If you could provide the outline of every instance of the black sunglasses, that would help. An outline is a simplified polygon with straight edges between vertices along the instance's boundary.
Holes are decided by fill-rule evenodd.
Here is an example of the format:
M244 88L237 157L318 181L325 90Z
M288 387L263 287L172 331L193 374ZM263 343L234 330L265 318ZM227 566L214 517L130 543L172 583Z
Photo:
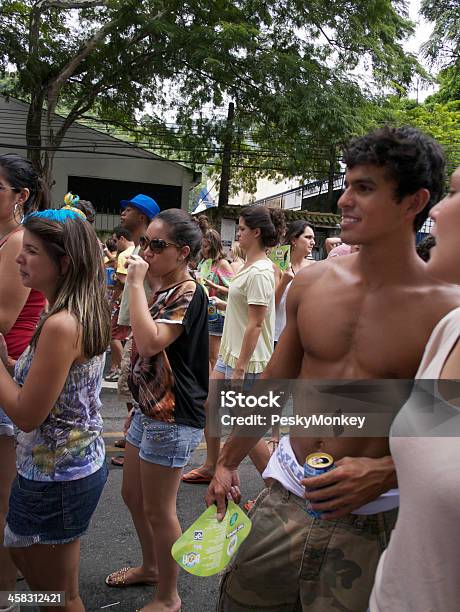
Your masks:
M148 248L154 253L157 254L161 254L166 248L170 246L174 246L180 248L179 246L173 243L167 242L161 239L155 239L149 240L146 236L141 236L139 240L139 244L143 251Z

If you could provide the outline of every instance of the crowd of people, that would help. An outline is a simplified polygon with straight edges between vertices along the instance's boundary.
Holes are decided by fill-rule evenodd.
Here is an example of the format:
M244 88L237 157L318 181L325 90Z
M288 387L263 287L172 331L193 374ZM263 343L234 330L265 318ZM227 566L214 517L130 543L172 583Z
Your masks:
M363 612L456 611L460 603L460 588L457 573L460 547L455 536L460 487L456 469L460 454L454 423L459 410L454 398L443 394L442 380L460 379L460 274L458 263L460 216L460 168L452 175L449 193L443 198L445 160L440 145L414 128L385 128L351 141L345 149L346 183L338 204L342 217L340 236L330 237L325 245L328 258L318 263L311 259L316 234L302 218L286 225L283 211L259 206L243 207L238 220L237 241L226 254L219 234L203 216L197 220L184 210L170 209L142 193L121 202L120 224L102 244L94 229L95 210L91 203L67 193L63 207L52 209L48 190L29 162L14 153L0 156L0 591L15 591L18 569L33 591L66 591L65 611L80 612L86 609L79 593L80 538L87 530L107 480L100 395L107 354L111 356L105 380L117 383L120 400L126 405L125 438L116 442L126 452L112 461L123 468L122 497L130 513L142 552L141 566L116 569L104 579L109 588L143 584L154 586L154 598L142 607L142 612L178 612L183 605L177 588L178 566L169 551L182 532L176 510L178 487L207 483L206 504L216 504L218 520L223 519L228 498L241 502L238 465L248 455L261 475L261 494L247 505L253 528L222 578L218 600L209 606L223 612L306 610ZM234 429L223 445L209 426L209 416L218 403L209 381L236 381L249 391L264 381L292 380L436 379L436 403L447 410L451 424L448 433L429 435L417 428L420 395L414 390L394 420L389 437L306 437L294 429L281 437L279 427L248 438ZM303 470L304 457L320 450L334 457L334 470L305 480ZM429 214L435 222L436 239L416 253L415 236ZM207 452L203 465L183 473L204 434ZM289 265L279 266L270 249L289 246ZM297 399L296 404L308 415L309 402ZM3 610L17 610L14 604L4 603Z

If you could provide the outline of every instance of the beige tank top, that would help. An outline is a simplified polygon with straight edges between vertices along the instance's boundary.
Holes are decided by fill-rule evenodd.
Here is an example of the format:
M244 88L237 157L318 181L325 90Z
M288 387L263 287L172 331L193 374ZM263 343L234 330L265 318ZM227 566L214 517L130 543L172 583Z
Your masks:
M460 307L446 315L433 330L416 376L417 382L409 399L398 414L393 425L390 440L390 447L397 471L400 494L400 508L398 518L387 549L380 559L370 602L370 612L458 612L460 608L460 408L447 402L439 393L437 381L447 358L460 336Z

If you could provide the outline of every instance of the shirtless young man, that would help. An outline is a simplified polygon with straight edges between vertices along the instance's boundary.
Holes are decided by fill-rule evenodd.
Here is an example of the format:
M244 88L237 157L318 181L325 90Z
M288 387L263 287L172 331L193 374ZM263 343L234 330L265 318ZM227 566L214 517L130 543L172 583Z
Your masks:
M415 250L414 230L420 228L431 206L439 199L443 188L444 157L436 142L412 128L385 128L351 142L344 155L347 166L346 188L338 203L342 213L342 238L346 243L362 245L358 254L326 260L304 270L295 278L287 299L287 325L264 375L264 379L413 379L433 327L448 312L460 304L459 291L429 277ZM252 530L222 583L219 611L241 612L249 610L325 612L335 610L346 612L366 612L377 561L389 538L396 517L398 502L397 492L387 493L397 485L387 438L308 438L292 429L270 461L264 476L275 477L275 483L256 503ZM215 476L209 487L206 503L217 502L219 514L225 512L225 496L238 482L237 467L257 439L231 436L222 450ZM302 468L306 455L319 450L332 454L337 469L307 481L313 492L305 493ZM316 521L305 512L306 502L302 495L311 501L313 509L329 513Z

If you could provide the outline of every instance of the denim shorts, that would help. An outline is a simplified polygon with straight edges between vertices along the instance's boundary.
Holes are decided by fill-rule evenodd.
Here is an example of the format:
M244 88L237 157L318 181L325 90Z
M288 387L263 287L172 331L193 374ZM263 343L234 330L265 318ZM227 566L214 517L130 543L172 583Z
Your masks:
M25 547L37 544L64 544L80 538L85 532L98 503L108 475L106 463L94 473L81 479L66 481L40 481L26 479L18 473L12 487L6 523L4 546L9 547Z
M213 369L217 372L224 374L226 380L230 380L232 377L234 369L230 366L224 363L220 355L219 356L216 363ZM248 386L260 377L260 373L245 373L245 382Z
M225 317L219 314L215 320L209 320L208 318L208 327L209 335L218 336L222 336L223 332Z
M6 414L0 406L0 436L4 435L7 436L14 436L14 425L10 418Z
M127 442L139 449L139 457L144 461L166 467L177 468L183 468L188 462L193 452L200 442L203 435L203 429L179 424L162 422L144 415L140 410L136 408L126 438Z

